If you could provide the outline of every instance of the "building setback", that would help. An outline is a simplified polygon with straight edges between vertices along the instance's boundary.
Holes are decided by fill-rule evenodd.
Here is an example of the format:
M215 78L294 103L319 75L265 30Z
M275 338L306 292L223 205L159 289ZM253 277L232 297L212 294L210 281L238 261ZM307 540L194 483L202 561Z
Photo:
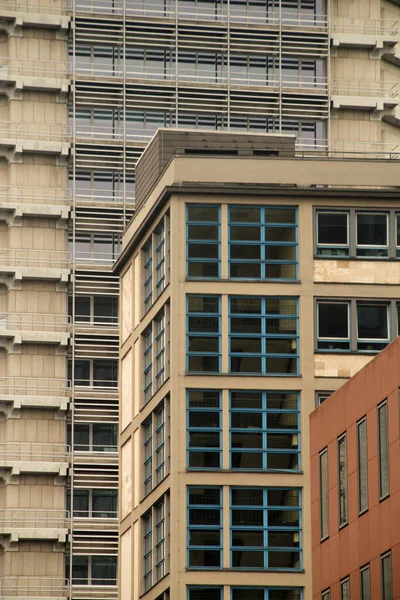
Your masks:
M312 595L309 445L309 413L398 335L397 305L400 265L395 259L396 250L376 239L381 214L388 223L396 217L398 170L394 161L309 159L295 157L294 137L160 130L137 163L137 209L124 237L122 254L114 270L121 275L120 563L120 600L133 598L207 600L306 600Z
M400 556L399 501L399 488L398 466L400 461L399 438L400 340L397 339L310 415L311 492L313 591L313 600L338 600L344 598L395 600L400 598L400 583L397 568Z

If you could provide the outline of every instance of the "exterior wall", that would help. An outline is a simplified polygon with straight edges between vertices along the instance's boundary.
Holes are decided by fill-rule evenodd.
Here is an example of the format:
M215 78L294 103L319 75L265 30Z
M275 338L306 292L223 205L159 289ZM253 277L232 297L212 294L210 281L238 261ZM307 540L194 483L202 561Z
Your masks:
M340 580L350 575L351 597L360 597L360 568L369 563L371 576L371 598L381 598L381 555L391 549L393 592L393 600L400 598L400 583L396 567L398 563L400 550L400 535L397 518L400 500L397 467L400 459L399 450L399 394L400 380L398 371L400 344L398 339L356 375L310 416L312 549L313 571L313 599L321 599L321 591L331 587L331 600L340 599ZM379 501L377 407L384 399L388 400L390 495L383 500ZM368 510L359 516L358 503L358 480L356 422L365 416L367 421L368 474ZM347 432L348 525L338 529L338 460L337 439L343 432ZM319 452L326 447L328 451L329 507L329 537L321 543L320 538L319 459Z
M254 586L254 573L229 569L229 537L225 532L223 570L194 571L186 568L186 486L191 485L224 486L225 510L230 485L301 487L303 494L303 572L257 572L257 585L304 587L304 598L311 597L311 499L309 462L309 415L314 409L316 392L337 389L353 374L371 360L371 355L353 353L333 354L315 351L315 302L317 298L348 297L397 299L397 287L390 285L337 284L328 260L321 261L328 264L324 281L315 281L315 266L321 260L314 257L313 215L315 207L352 206L364 209L378 205L395 207L395 200L387 198L382 202L364 193L362 198L330 197L323 191L310 191L300 199L288 190L278 195L272 191L267 195L265 191L269 180L275 183L282 166L281 161L267 162L235 158L229 159L197 158L175 158L131 223L124 240L126 261L121 270L123 285L121 361L133 361L133 382L122 382L121 400L123 419L119 443L132 465L121 479L122 507L120 534L126 541L132 536L131 550L133 567L131 591L134 600L143 595L143 525L141 517L166 493L170 498L168 575L144 595L152 600L168 589L173 598L186 598L186 585L219 585L224 587L225 595L229 599L229 585ZM228 390L244 390L291 390L300 392L302 472L298 473L257 473L229 471L228 452L228 416L223 423L223 470L214 472L192 471L186 469L186 389L222 389L223 407L227 416ZM228 364L228 295L250 295L295 296L299 298L300 376L244 376L230 374ZM298 206L299 282L234 281L228 279L227 254L227 204ZM222 294L222 369L219 375L186 374L186 294ZM187 203L221 204L221 280L191 280L186 277L185 224ZM143 494L144 454L142 425L163 398L168 395L170 408L170 468L167 477L148 495ZM170 376L149 402L143 406L143 334L166 301L170 301ZM147 313L143 315L143 246L167 208L170 212L171 246L171 273L168 285ZM183 189L171 192L167 203L155 206L165 187L181 181L183 171L187 182L215 182L222 172L228 191L216 193L209 188L195 195ZM229 191L231 177L239 185L251 177L254 184L262 179L263 189L251 195L242 190L239 196ZM297 164L281 159L292 178L297 179ZM321 184L325 175L333 178L328 162L317 171ZM224 532L229 531L229 512L224 510ZM355 165L351 164L348 171L354 173ZM366 261L373 269L374 261ZM130 591L124 586L124 595Z

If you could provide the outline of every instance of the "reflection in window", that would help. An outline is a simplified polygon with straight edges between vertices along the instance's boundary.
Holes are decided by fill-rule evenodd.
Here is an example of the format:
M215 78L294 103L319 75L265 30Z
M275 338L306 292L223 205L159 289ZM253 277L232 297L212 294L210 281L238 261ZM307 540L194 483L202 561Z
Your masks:
M230 391L230 433L231 455L231 468L246 470L250 469L263 470L284 470L295 471L299 469L300 449L299 437L300 433L300 427L299 398L296 392L261 392L245 390L247 391Z

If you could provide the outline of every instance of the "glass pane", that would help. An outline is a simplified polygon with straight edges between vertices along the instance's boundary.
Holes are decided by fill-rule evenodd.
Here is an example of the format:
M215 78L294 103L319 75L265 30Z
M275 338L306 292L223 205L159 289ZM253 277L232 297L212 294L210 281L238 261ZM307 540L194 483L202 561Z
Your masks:
M347 213L323 212L319 212L317 219L317 244L338 245L346 245L348 242L348 217Z
M359 213L356 215L357 223L357 245L378 246L386 246L388 241L387 226L387 214L369 213Z
M349 325L348 321L349 303L330 303L322 302L318 304L318 337L331 339L340 338L349 338Z
M359 339L379 339L388 340L388 309L387 305L379 305L357 304L358 336Z

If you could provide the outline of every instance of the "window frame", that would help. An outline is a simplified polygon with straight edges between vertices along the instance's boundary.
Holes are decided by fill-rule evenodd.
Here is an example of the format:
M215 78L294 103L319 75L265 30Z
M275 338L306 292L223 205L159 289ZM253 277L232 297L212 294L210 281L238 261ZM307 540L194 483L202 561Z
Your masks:
M170 279L170 219L169 210L167 210L158 221L154 228L141 245L140 250L142 281L141 285L142 303L142 317L147 314L150 309L161 296L168 284Z
M344 578L340 580L340 600L350 600L350 577L349 575ZM344 592L344 587L347 586L347 591L345 596Z
M339 530L348 524L348 476L347 453L347 432L343 432L337 439L338 474L338 520ZM343 477L341 477L341 469L343 469ZM343 453L341 456L341 449L343 446Z
M329 498L329 462L328 447L326 447L319 452L319 500L320 538L321 543L322 542L330 537L330 521ZM323 487L324 482L323 478L322 459L326 457L326 491ZM326 505L324 510L324 503L323 498L326 497Z
M186 461L187 469L191 471L213 471L222 469L222 424L223 417L222 408L222 390L214 389L198 389L190 388L186 390L186 424L187 440ZM218 394L218 407L194 407L190 405L190 394L193 392L212 392ZM190 424L190 415L194 412L200 412L218 414L219 418L219 427L195 427ZM192 447L190 444L190 433L194 432L201 433L207 433L210 431L219 435L219 445L216 447L197 446ZM207 454L214 453L219 455L219 463L218 467L208 467L204 466L198 467L190 466L190 462L191 454L198 454L203 453Z
M371 592L370 565L368 562L367 564L361 567L360 568L360 600L371 600ZM368 574L368 590L364 590L364 580L363 576L364 572ZM364 591L367 591L367 595L365 595Z
M221 373L222 351L222 313L221 311L222 299L221 295L211 294L186 294L186 374L209 374L213 375ZM204 337L214 338L218 339L218 352L213 352L209 351L205 352L191 351L189 349L189 340L190 336L199 338ZM190 331L190 320L191 316L215 318L218 320L218 331L214 332L210 331L206 332L202 332ZM190 369L190 358L195 356L212 357L217 357L218 361L217 370L211 371L194 371ZM191 298L201 298L205 299L210 298L218 300L218 312L197 311L189 311L189 302Z
M186 225L186 278L190 280L215 280L220 279L221 275L221 205L219 204L186 203L185 209ZM206 258L189 258L189 248L191 244L195 245L217 245L218 257L210 259ZM189 220L189 208L216 208L217 210L218 217L217 221L197 221ZM189 231L190 227L195 225L207 227L217 227L217 240L201 239L195 239L189 238ZM189 266L193 263L198 263L217 264L217 276L197 276L189 274Z
M378 459L378 471L379 493L379 501L383 501L390 496L390 473L389 450L389 422L388 399L385 399L384 401L377 405L377 427ZM384 418L385 420L384 425L386 429L386 436L387 442L386 447L384 450L385 458L383 455L382 450L381 427L380 416L385 408ZM387 487L385 492L384 485L382 475L385 468L387 472ZM384 459L386 463L386 467L382 464Z
M360 515L368 511L369 507L368 462L368 430L367 417L366 415L356 422L357 452L357 482L358 504L358 514ZM363 494L362 490L361 459L361 447L360 434L362 426L365 426L364 442L365 446L365 477L366 493ZM365 503L361 502L363 498Z
M382 600L392 600L393 596L393 583L392 564L392 560L391 549L381 555L381 586ZM389 567L389 571L388 575L389 575L390 588L389 597L385 592L386 587L385 582L385 564L388 560Z
M202 486L196 485L187 485L187 533L186 568L189 570L221 570L223 567L223 506L223 487L221 486L206 485ZM205 510L211 506L215 510L219 511L219 525L191 525L190 512L193 509L199 508ZM205 550L207 549L219 553L219 566L192 566L190 563L190 555L191 551L200 550ZM194 545L190 544L190 530L200 531L209 530L219 531L220 541L219 545L216 546L203 544L202 546ZM219 496L219 504L189 504L191 490L195 490L196 489L209 489L218 490Z
M167 395L161 401L141 424L141 462L143 470L141 494L143 500L147 496L169 475L169 396Z

